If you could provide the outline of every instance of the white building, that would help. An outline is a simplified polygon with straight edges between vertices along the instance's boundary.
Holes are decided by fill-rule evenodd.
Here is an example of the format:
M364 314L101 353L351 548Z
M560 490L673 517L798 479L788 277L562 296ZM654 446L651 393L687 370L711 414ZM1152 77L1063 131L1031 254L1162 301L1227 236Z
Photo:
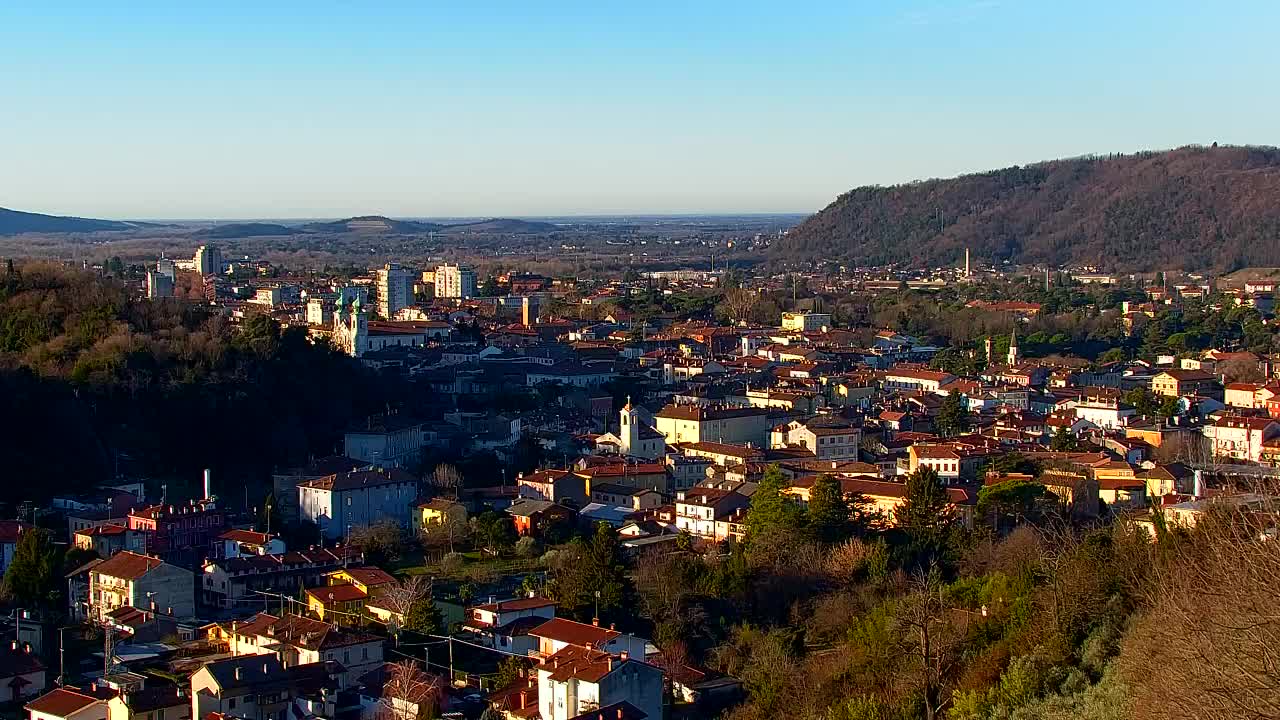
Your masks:
M337 539L343 537L353 528L390 520L409 529L418 489L416 478L403 470L378 468L346 472L298 483L299 519L316 523L325 539Z
M620 412L620 425L618 434L608 433L597 439L597 445L616 445L620 455L653 460L664 458L666 446L665 437L644 420L641 411L633 406L629 399Z
M956 379L953 375L945 372L929 370L889 370L885 375L883 381L884 390L924 391L922 392L938 393L941 386L945 385Z
M771 443L774 448L799 447L813 451L819 460L833 459L856 460L861 442L861 429L848 421L816 418L806 422L794 421L775 428L772 432Z
M781 326L785 330L805 332L816 332L832 327L832 315L827 313L799 312L783 312Z
M383 268L377 270L377 289L378 311L380 316L385 319L392 319L398 311L413 304L414 300L413 288L414 284L414 278L413 273L397 264L388 262Z
M1101 428L1112 430L1127 426L1136 413L1136 409L1119 401L1118 398L1098 397L1087 397L1077 401L1069 403L1068 406L1076 411L1076 417L1081 420L1087 421Z
M627 653L616 655L586 647L571 646L546 659L537 667L539 711L543 720L566 720L583 717L628 720L663 717L663 672L656 667L630 657Z
M678 498L675 504L677 529L697 537L717 541L727 539L727 521L737 513L745 510L749 504L749 498L735 491L700 487L695 487L678 494Z
M218 275L222 273L224 263L221 251L214 245L202 245L197 250L194 257L193 264L195 271L202 275Z
M443 298L469 298L475 296L477 285L475 271L465 266L444 264L437 267L435 274L435 296Z
M1277 437L1280 433L1280 424L1271 418L1257 417L1225 416L1204 427L1202 432L1211 441L1213 456L1260 462L1264 442Z

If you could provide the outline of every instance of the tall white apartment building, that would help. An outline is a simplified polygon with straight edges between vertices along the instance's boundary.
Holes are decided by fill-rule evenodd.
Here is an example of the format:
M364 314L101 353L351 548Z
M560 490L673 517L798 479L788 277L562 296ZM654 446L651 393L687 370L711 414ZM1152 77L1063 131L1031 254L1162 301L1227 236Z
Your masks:
M197 250L193 262L195 271L202 275L217 275L221 274L223 267L223 257L221 251L216 246L210 245L202 245Z
M476 273L470 268L465 266L444 264L437 267L435 274L435 297L450 298L469 298L476 295Z
M394 263L388 263L377 272L378 312L384 318L391 319L400 309L411 306L414 301L413 287L414 283L414 277L412 272Z

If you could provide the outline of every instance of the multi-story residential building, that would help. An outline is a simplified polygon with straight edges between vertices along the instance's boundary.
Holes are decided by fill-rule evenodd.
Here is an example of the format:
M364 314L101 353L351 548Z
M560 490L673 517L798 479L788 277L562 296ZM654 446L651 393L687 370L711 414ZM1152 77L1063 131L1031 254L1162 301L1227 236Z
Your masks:
M109 557L123 550L128 550L141 553L145 550L145 533L130 530L123 524L105 523L78 530L73 535L73 545L78 548L93 551L100 557Z
M517 476L518 494L523 498L560 503L568 500L579 506L586 504L588 495L586 488L586 478L568 470L546 469Z
M363 463L392 467L416 467L421 459L422 450L426 443L426 435L421 421L408 416L393 414L369 417L360 427L348 429L344 436L344 455Z
M376 567L354 567L339 569L326 574L324 585L306 590L308 611L320 619L347 626L363 625L365 612L370 601L381 597L396 587L398 583L391 575Z
M633 720L662 717L664 680L662 671L625 653L616 655L587 647L570 646L545 659L537 666L539 711L543 720L565 720L602 717L611 720Z
M804 422L796 421L775 427L771 434L771 443L773 448L802 448L814 452L818 460L834 459L839 460L857 459L861 440L861 428L845 420L822 418L815 418Z
M1274 384L1252 383L1243 382L1227 384L1224 389L1224 401L1226 405L1240 408L1253 409L1265 409L1269 400L1280 397L1280 385Z
M1189 395L1203 395L1211 397L1222 397L1222 389L1217 376L1198 370L1169 369L1152 376L1151 389L1154 394L1165 397L1179 397Z
M468 608L462 626L482 644L506 652L527 656L537 650L538 640L528 632L555 617L555 602L544 598L531 596L526 598L490 602Z
M356 678L380 665L384 659L384 639L364 632L343 628L336 628L327 622L291 614L273 615L262 612L243 622L224 623L210 629L210 640L224 644L234 656L273 656L283 661L286 666L320 663L331 661L341 663L344 672L340 674L345 686L350 686Z
M945 372L928 370L900 369L887 371L883 379L882 384L885 390L919 391L937 393L940 387L956 380L955 376Z
M190 681L191 717L199 719L218 718L239 718L245 720L276 720L293 717L334 717L337 707L337 691L342 689L341 666L336 662L328 662L288 665L273 655L246 655L207 663L192 675Z
M88 598L94 617L102 619L115 609L126 606L155 612L179 618L189 618L195 614L195 583L192 571L165 562L158 558L126 551L122 551L90 568Z
M783 330L806 332L813 332L832 327L832 315L828 313L798 312L782 312L781 326Z
M146 274L146 291L148 299L154 299L170 297L174 296L174 282L173 278L157 270L149 270Z
M413 286L414 282L414 276L412 272L395 263L387 263L384 267L377 270L377 291L378 311L380 316L385 319L392 319L400 309L411 306L414 302Z
M1069 408L1074 409L1077 418L1091 423L1103 429L1114 430L1126 427L1136 414L1135 408L1121 402L1118 394L1093 394L1069 403Z
M982 448L969 447L953 443L915 443L908 448L908 472L913 472L922 466L932 468L946 484L953 484L976 478L979 468L990 460L995 453Z
M445 264L437 267L435 274L435 296L443 298L470 298L476 295L477 284L475 271L466 266Z
M735 444L751 444L758 447L764 447L772 427L768 408L734 407L669 404L655 415L655 428L665 437L667 444L709 442Z
M1280 435L1280 422L1272 418L1225 416L1212 423L1205 426L1203 432L1210 441L1213 456L1259 462L1262 458L1264 444Z
M203 276L218 275L222 273L224 263L222 254L219 248L213 245L202 245L196 251L193 262L195 271Z
M414 476L398 468L368 468L301 482L297 485L299 518L316 524L324 537L331 540L344 537L352 528L390 520L405 528L410 526L413 506L418 494L417 480Z
M215 552L218 537L227 529L226 515L212 500L206 499L197 504L179 505L155 505L131 511L127 518L127 528L143 536L144 550L169 562L192 568L199 568L204 560Z
M347 561L354 559L357 563L363 558L357 553L347 556L347 547L333 550L320 548L276 554L242 556L206 562L201 573L201 590L200 603L208 607L224 609L242 608L247 600L262 600L261 592L295 595L299 587L312 587L322 583L327 573L340 569Z
M749 498L733 490L729 490L695 487L678 494L675 506L676 529L700 538L717 541L727 539L717 536L717 521L723 522L737 512L746 509L749 504Z
M530 635L538 640L537 649L530 655L540 658L548 658L567 647L573 646L594 649L614 654L627 653L634 657L645 657L646 639L630 634L624 634L612 628L603 628L596 624L585 624L563 618L557 617L546 621L529 631Z

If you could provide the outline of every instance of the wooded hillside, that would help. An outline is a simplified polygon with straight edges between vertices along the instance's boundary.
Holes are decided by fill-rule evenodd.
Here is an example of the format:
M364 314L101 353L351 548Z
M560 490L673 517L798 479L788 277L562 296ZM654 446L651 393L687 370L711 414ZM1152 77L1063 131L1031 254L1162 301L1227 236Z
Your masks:
M1099 266L1109 270L1214 269L1280 265L1280 149L1258 147L1188 147L1170 151L1060 160L959 177L889 187L867 186L848 191L775 244L771 251L778 262L832 260L860 265L898 263L921 267L962 264L966 246L975 261Z

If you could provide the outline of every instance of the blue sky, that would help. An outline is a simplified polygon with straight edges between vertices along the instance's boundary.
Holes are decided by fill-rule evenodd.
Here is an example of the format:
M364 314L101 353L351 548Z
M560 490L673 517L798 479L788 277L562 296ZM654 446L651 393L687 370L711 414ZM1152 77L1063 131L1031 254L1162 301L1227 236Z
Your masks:
M0 4L0 207L114 218L334 217L370 213L406 216L570 214L574 213L814 211L851 186L937 177L1083 153L1165 148L1191 143L1280 144L1280 56L1274 49L1280 2L981 0L918 2L728 2L689 0L682 2L304 2L132 3L13 0Z

